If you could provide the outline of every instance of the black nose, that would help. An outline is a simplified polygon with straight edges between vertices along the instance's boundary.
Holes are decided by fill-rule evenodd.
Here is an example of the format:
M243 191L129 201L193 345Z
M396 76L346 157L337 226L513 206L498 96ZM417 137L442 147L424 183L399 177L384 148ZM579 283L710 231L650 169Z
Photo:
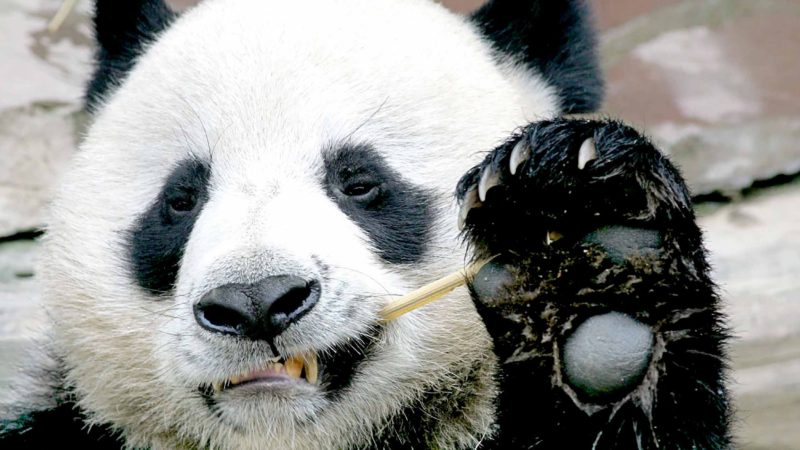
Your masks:
M194 307L195 318L199 325L205 329L213 332L244 337L254 340L264 340L271 341L314 307L321 295L318 281L308 281L296 276L288 275L279 275L265 278L255 284L229 284L214 289L205 294Z

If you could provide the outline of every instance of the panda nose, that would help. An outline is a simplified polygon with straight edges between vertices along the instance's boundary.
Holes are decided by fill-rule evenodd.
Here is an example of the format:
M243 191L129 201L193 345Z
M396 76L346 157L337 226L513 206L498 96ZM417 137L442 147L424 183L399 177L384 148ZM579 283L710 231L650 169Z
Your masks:
M313 308L320 297L320 285L316 280L309 281L293 275L279 275L265 278L254 284L228 284L213 289L204 295L199 302L194 305L194 313L197 323L203 328L212 332L248 338L252 340L265 340L270 342Z

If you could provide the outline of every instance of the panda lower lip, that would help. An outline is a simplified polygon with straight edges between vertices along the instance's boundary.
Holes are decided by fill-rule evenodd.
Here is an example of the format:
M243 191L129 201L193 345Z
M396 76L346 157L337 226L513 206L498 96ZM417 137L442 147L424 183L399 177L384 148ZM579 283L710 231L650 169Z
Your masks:
M231 376L226 380L213 383L214 391L218 393L230 389L256 382L304 382L313 385L318 384L318 365L316 353L309 352L304 354L270 362L259 368Z

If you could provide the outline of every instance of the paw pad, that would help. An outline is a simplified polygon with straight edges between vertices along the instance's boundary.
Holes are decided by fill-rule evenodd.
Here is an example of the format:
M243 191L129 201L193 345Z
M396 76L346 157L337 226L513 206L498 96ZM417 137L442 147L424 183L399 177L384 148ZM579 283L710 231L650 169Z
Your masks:
M563 352L563 368L567 380L572 387L591 398L599 398L619 393L630 388L640 381L645 372L651 357L654 344L653 332L647 325L617 311L591 317L583 322L566 341Z

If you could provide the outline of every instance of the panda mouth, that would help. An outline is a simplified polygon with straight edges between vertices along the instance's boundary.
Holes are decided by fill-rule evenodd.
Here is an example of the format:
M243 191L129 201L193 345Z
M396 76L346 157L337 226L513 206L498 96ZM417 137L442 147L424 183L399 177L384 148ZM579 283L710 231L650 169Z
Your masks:
M303 382L313 385L317 385L319 381L319 366L316 352L306 352L306 353L288 358L276 357L262 367L232 376L225 380L214 382L211 386L215 394L231 389L247 385L256 384L288 383Z
M360 366L369 356L380 335L379 329L374 329L367 333L347 340L332 348L321 351L307 351L291 356L274 358L257 367L199 387L202 396L208 400L217 395L238 390L266 390L293 386L298 387L305 386L319 389L329 394L335 395L350 385Z

